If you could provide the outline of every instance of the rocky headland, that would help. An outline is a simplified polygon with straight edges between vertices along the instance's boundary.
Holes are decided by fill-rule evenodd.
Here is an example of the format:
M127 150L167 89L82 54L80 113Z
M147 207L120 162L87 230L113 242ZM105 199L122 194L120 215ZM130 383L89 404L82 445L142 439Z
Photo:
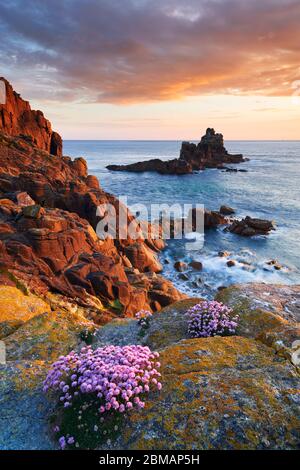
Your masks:
M113 204L118 212L118 199L102 190L96 177L88 175L87 164L83 158L72 159L58 154L51 154L50 125L46 119L36 121L36 117L43 114L35 111L14 92L9 84L5 82L8 90L6 106L0 105L1 116L12 115L11 123L17 123L8 130L6 120L0 120L0 218L1 248L0 252L1 274L3 282L11 284L9 277L14 276L33 292L39 295L55 297L63 302L74 302L86 310L89 315L101 324L112 316L133 314L138 308L147 308L154 311L171 303L174 298L179 299L183 297L169 282L157 274L162 270L156 255L165 244L161 239L115 240L100 240L94 231L101 217L97 215L97 207L107 203ZM127 210L127 225L134 223L134 217ZM46 128L49 139L40 140ZM36 124L42 127L36 135Z
M54 439L51 421L56 404L42 393L42 384L52 363L60 357L89 343L94 348L106 346L145 345L160 352L162 390L150 394L143 409L132 409L126 415L126 425L118 430L113 440L103 441L103 435L96 447L103 449L298 449L300 440L300 386L299 353L296 342L300 337L300 287L275 286L262 284L237 285L221 290L216 299L229 306L241 318L235 335L226 337L190 338L187 327L186 310L203 300L199 298L188 299L158 273L163 270L156 256L164 245L162 239L116 240L99 240L95 230L100 216L96 215L97 206L107 201L118 207L117 199L100 188L97 178L88 174L86 161L62 156L62 145L54 146L51 128L40 112L35 112L5 83L9 92L6 105L0 105L0 293L0 339L5 344L6 362L0 364L0 449L54 449L59 446ZM221 211L206 212L205 223L207 229L227 224L226 216L232 209L223 207ZM154 311L146 330L142 330L139 321L133 316L140 308ZM269 230L271 226L255 223L258 230ZM134 216L128 212L127 223L135 222ZM62 143L57 134L54 141ZM39 121L42 128L35 132ZM193 267L201 269L201 263Z
M161 174L171 174L180 175L187 174L207 168L211 168L226 169L225 164L238 164L247 160L241 155L230 155L224 146L223 135L215 132L213 128L208 128L198 144L183 142L180 153L180 157L176 159L165 161L159 159L155 159L126 165L110 165L106 167L110 170L115 171L144 172L148 171L153 172L157 172Z

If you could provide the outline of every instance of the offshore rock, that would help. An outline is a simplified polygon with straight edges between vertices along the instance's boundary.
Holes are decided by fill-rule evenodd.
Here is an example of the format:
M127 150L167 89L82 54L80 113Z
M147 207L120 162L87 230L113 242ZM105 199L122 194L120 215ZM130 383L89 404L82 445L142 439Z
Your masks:
M236 164L246 161L242 155L230 155L224 147L223 135L216 133L214 129L208 128L206 133L198 144L183 142L182 145L179 159L175 159L167 161L163 161L159 159L154 159L142 162L135 163L127 165L110 165L106 167L112 171L120 171L141 172L148 171L157 172L161 174L169 174L182 175L191 173L194 171L203 170L206 168L215 168L222 169L224 164L234 163Z
M276 230L273 222L268 220L258 219L247 216L245 219L239 220L241 221L236 220L229 226L227 230L235 234L248 237L259 235L268 235L272 230Z

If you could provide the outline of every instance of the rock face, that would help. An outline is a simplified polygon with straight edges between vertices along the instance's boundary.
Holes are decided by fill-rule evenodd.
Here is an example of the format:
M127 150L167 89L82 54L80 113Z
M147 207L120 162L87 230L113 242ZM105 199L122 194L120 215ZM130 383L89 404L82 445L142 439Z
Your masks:
M179 159L175 159L167 161L163 161L159 159L153 159L148 161L140 162L128 165L110 165L106 167L112 171L119 171L142 172L148 171L157 172L161 174L174 174L179 175L188 174L198 170L203 170L206 168L217 168L222 169L224 164L234 163L236 164L246 161L242 155L230 155L225 148L222 134L215 133L214 129L208 128L205 134L197 145L193 143L183 142L182 145Z
M0 306L0 339L12 333L24 324L36 316L50 311L50 306L46 302L34 295L22 292L20 289L10 285L0 285L0 297L1 301Z
M228 228L229 232L244 236L267 235L271 231L276 229L272 221L265 220L261 219L252 218L248 216L246 218L239 221L237 220L232 223Z
M41 111L32 111L29 102L23 100L13 89L9 82L3 78L0 78L1 81L4 82L6 90L6 104L0 104L0 131L11 136L22 136L25 141L31 142L40 149L48 152L53 155L62 156L62 140L58 133L52 131L51 124L44 116Z
M183 142L182 145L180 155L180 160L183 160L191 164L194 170L197 170L207 168L222 168L224 163L226 164L231 163L240 163L245 161L242 155L230 155L225 148L224 145L223 135L215 132L213 128L208 128L205 135L201 139L201 140L197 145L189 142Z
M4 117L0 131L0 269L26 286L34 294L47 297L53 292L67 301L86 309L86 314L100 324L116 316L132 315L141 308L156 310L184 297L166 280L153 274L163 270L157 259L157 252L165 246L162 240L143 236L140 232L139 224L126 207L121 206L116 198L102 190L96 177L89 175L86 162L83 158L77 158L73 161L68 157L62 157L54 152L49 153L51 141L44 145L41 139L51 127L40 118L35 121L37 139L19 136L15 137L22 129L18 127L22 124L30 133L33 128L30 123L37 115L30 108L12 89L7 82L7 104L0 109ZM131 226L139 237L100 240L95 232L98 223L106 218L106 205L112 205L117 215L124 210L123 225L117 223L117 234ZM7 127L7 112L11 115L11 127ZM99 207L104 209L98 213Z
M278 360L271 349L256 341L240 337L219 338L197 340L185 340L162 349L160 359L162 366L161 371L164 378L162 391L151 397L141 412L133 411L130 415L122 434L113 448L146 450L161 449L175 450L230 449L289 449L299 447L300 421L297 399L299 391L299 377L291 364L284 360Z

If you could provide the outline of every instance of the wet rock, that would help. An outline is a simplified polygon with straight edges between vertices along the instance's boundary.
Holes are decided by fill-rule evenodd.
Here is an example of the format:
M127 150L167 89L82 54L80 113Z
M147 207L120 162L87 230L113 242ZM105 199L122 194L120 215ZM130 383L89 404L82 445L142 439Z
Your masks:
M185 273L180 273L178 276L178 278L184 281L190 280L189 279L188 275L184 274Z
M204 229L216 228L220 225L224 225L227 224L227 220L220 212L216 211L210 211L206 209L204 210L200 208L194 208L189 211L188 220L191 220L192 230L190 231L197 231L197 225L201 224L202 219L204 224Z
M244 173L249 171L245 169L243 169L231 168L227 167L223 167L224 171L228 173L233 173L242 172ZM249 159L245 159L246 162Z
M197 271L201 271L203 269L203 265L202 262L193 260L193 261L190 262L189 265L191 267L195 270Z
M239 221L237 220L232 223L228 228L229 232L244 236L249 237L257 235L266 235L270 233L270 231L275 230L275 227L272 221L265 220L261 219L255 219L248 216L246 218Z
M232 254L228 251L219 251L218 254L218 256L222 258L228 257Z
M232 267L236 266L236 262L233 260L228 260L226 264L227 264L228 267Z
M176 261L174 264L174 268L179 272L182 272L186 270L187 268L187 264L184 262L180 261Z
M229 206L223 205L222 205L219 210L220 214L225 215L230 215L235 214L235 210Z
M266 264L273 267L276 270L281 270L282 268L282 267L278 261L276 260L271 260L266 263Z

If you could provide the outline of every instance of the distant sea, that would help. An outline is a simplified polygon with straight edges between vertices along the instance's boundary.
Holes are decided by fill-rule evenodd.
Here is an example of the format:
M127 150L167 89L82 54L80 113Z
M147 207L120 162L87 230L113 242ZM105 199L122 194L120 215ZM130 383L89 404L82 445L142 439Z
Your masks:
M183 291L191 295L204 295L211 297L217 288L235 283L257 282L295 284L300 282L300 141L227 141L225 145L230 153L243 153L251 161L233 167L248 169L247 173L228 173L213 169L190 175L179 176L161 175L154 173L137 174L125 172L109 172L105 167L109 164L126 164L153 158L169 159L178 157L182 141L64 141L64 154L73 157L83 156L87 160L89 167L89 173L97 176L103 189L117 196L128 196L128 204L143 203L149 207L151 203L182 204L204 204L206 208L216 210L223 204L229 205L235 209L238 219L247 215L276 221L277 229L267 237L246 238L224 232L222 228L206 232L204 249L191 252L186 251L184 240L174 240L168 241L166 250L161 253L160 257L164 267L163 275L171 279ZM189 262L192 259L202 261L204 268L201 272L188 271L189 280L182 280L173 267L175 259ZM284 268L277 272L266 263L275 258ZM231 253L228 259L217 256L219 251L227 251ZM229 268L226 263L229 258L237 262L235 267Z

